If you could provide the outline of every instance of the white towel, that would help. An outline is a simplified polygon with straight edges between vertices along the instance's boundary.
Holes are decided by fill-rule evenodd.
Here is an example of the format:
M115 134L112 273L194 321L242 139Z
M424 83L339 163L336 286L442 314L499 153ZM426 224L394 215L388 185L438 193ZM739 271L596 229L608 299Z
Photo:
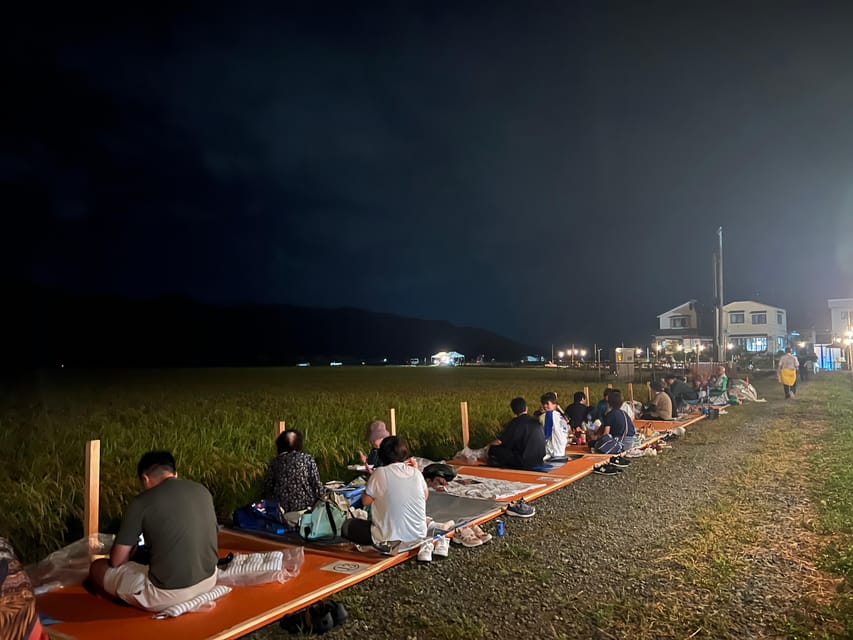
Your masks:
M281 571L283 559L282 551L278 550L264 553L235 554L233 560L229 563L225 569L219 569L219 581L223 576L240 575L267 572Z
M215 607L214 601L230 592L231 588L224 585L217 585L212 589L186 602L176 604L152 616L156 619L174 618L191 611L201 610L205 610Z

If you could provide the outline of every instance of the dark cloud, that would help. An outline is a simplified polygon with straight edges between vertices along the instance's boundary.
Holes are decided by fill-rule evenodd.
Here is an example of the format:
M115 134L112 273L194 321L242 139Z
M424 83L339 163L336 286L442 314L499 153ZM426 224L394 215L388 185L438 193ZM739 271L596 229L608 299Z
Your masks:
M211 301L251 301L368 308L489 328L529 342L644 340L657 314L689 298L711 298L711 257L719 224L725 228L727 298L758 298L789 309L793 323L822 325L827 298L850 294L853 145L850 7L744 4L567 3L363 6L343 3L217 9L189 3L128 13L118 7L42 20L27 15L8 45L13 61L15 135L0 164L21 230L30 238L32 272L38 281L72 289L147 295L178 292Z

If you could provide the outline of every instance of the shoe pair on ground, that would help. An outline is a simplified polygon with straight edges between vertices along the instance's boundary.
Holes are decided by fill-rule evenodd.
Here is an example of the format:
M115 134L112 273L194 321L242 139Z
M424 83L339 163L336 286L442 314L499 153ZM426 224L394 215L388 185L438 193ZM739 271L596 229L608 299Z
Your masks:
M431 562L434 557L449 557L450 538L443 536L434 541L428 541L423 543L420 548L417 557L418 562Z
M342 604L331 600L323 600L301 611L284 616L280 621L280 627L291 634L323 634L340 625L344 624L348 618L348 613Z
M535 516L535 508L526 503L523 498L511 503L506 510L506 514L509 516L524 518L529 518Z
M454 533L454 542L468 548L479 546L491 540L492 536L477 525L473 525L457 529Z

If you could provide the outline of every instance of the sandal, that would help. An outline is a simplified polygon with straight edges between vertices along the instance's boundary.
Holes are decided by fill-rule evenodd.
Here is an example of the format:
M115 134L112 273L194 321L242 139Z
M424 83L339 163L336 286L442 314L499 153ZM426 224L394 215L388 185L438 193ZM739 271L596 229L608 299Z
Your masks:
M482 545L483 541L475 534L471 527L464 527L466 528L458 529L454 532L453 541L466 547L474 547Z
M489 542L493 537L492 535L486 532L478 525L472 525L470 528L473 532L476 537L483 543Z

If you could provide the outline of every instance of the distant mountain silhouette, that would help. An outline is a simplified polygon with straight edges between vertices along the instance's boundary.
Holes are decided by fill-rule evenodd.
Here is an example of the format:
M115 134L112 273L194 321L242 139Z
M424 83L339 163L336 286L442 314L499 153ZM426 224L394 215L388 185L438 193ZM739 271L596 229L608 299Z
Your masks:
M413 357L422 359L440 350L456 350L471 360L481 354L499 361L513 361L540 351L482 329L455 326L447 322L422 320L349 308L323 309L283 305L244 305L222 306L206 305L176 296L143 301L107 296L74 296L36 288L18 288L5 296L6 309L16 309L9 335L15 336L6 353L5 362L36 365L129 366L291 365L300 362L327 364L331 361L358 363L402 362Z

